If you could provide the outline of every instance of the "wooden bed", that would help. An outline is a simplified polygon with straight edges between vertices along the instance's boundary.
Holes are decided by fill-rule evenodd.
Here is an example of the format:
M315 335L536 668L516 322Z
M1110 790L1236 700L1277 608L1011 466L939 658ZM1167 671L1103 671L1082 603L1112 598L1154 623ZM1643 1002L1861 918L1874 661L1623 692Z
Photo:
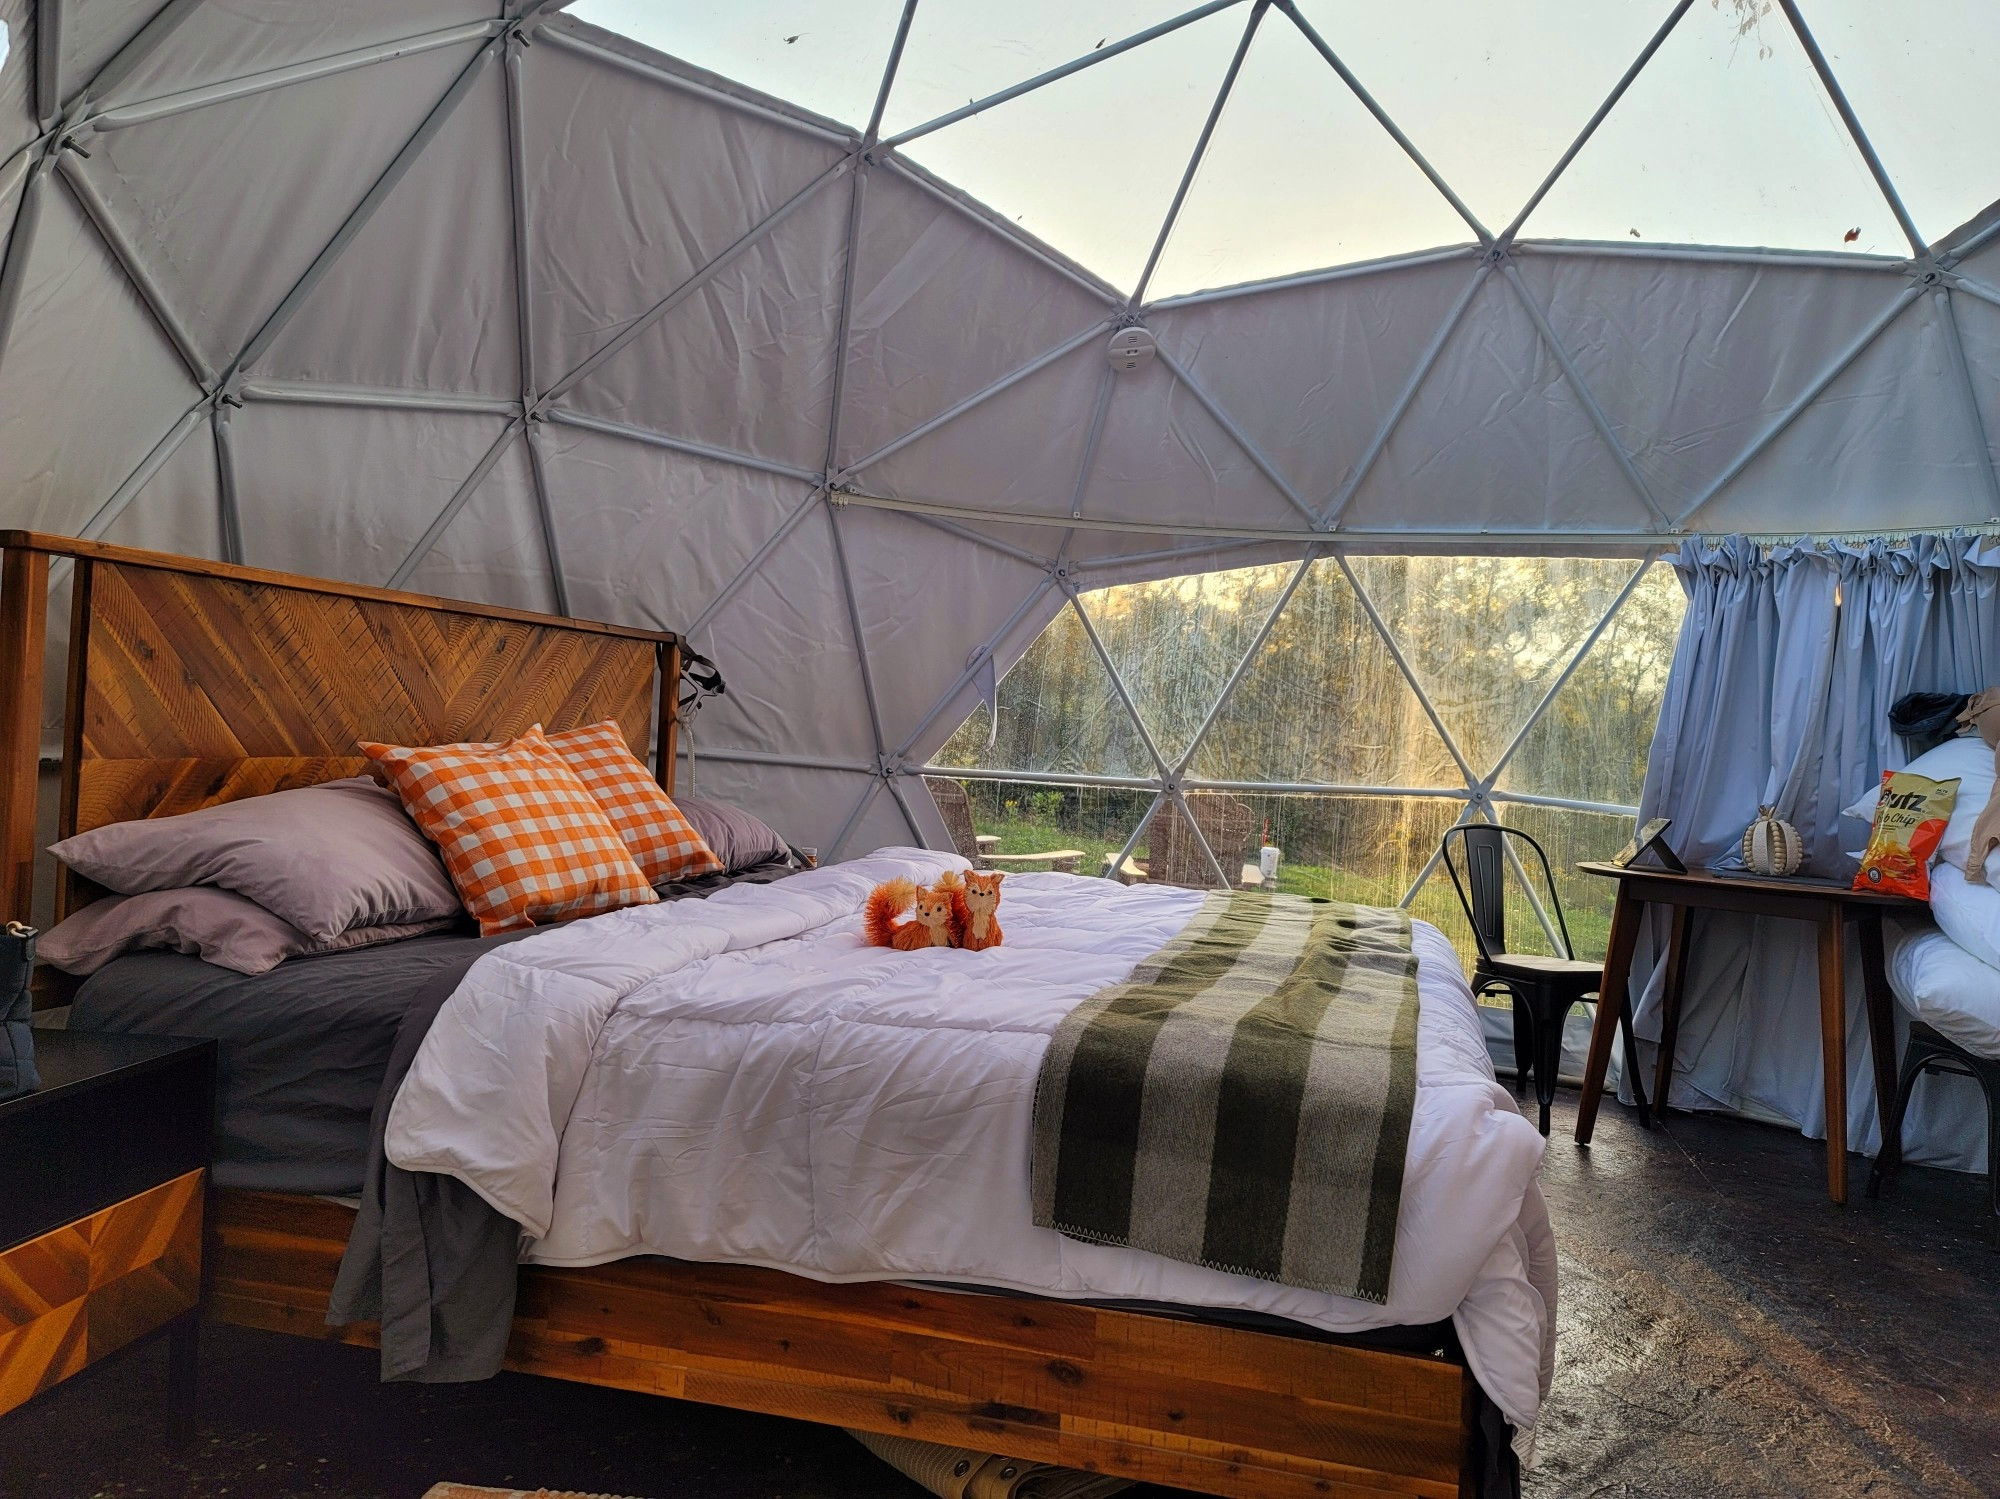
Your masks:
M780 1272L643 1257L592 1269L524 1269L509 1367L566 1379L991 1450L1229 1496L1467 1496L1476 1493L1478 1389L1461 1361L1039 1298L968 1294L887 1284L828 1285ZM415 743L501 738L538 721L553 730L614 716L672 791L677 637L26 533L0 531L0 768L0 916L32 910L47 614L52 566L74 566L59 778L59 837L126 818L163 815L359 772L356 737ZM217 1321L370 1345L373 1327L327 1328L323 1318L352 1211L311 1197L217 1190L210 1201L207 1314ZM92 892L65 872L56 891L59 915Z

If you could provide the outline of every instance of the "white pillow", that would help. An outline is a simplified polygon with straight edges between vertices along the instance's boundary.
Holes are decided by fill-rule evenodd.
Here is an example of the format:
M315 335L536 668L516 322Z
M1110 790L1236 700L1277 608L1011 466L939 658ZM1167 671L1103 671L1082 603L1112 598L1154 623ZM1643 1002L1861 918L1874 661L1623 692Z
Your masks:
M2000 970L2000 890L1991 885L1971 885L1957 866L1942 862L1931 871L1931 911L1938 925L1953 942L1982 961Z
M1945 932L1890 924L1893 942L1888 965L1891 986L1908 1012L1975 1054L2000 1059L2000 971L1954 942Z
M1958 779L1960 783L1952 812L1936 854L1936 863L1962 868L1970 852L1972 828L1991 798L1995 783L1995 751L1976 735L1954 738L1916 758L1903 770L1939 781ZM1880 780L1848 808L1840 814L1872 828L1880 793ZM2000 880L2000 849L1987 857L1989 879ZM1851 854L1858 862L1861 852Z

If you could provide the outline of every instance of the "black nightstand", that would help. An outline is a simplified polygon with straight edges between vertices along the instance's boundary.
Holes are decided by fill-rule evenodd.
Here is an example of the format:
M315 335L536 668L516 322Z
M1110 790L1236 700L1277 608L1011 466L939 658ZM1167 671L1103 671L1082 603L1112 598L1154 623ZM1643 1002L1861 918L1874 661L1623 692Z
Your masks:
M171 1337L171 1395L180 1415L191 1415L196 1339L202 1280L202 1220L214 1103L216 1047L213 1041L50 1030L36 1031L37 1062L44 1085L34 1093L0 1102L0 1414L139 1338L164 1331Z

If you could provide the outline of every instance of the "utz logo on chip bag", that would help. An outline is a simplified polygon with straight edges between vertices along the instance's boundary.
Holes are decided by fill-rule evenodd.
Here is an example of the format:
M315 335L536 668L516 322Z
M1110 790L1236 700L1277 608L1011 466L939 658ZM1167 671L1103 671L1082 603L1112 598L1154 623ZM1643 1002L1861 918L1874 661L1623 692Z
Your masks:
M1885 772L1872 832L1852 888L1929 900L1929 863L1943 835L1956 798L1960 780L1938 781L1904 772Z

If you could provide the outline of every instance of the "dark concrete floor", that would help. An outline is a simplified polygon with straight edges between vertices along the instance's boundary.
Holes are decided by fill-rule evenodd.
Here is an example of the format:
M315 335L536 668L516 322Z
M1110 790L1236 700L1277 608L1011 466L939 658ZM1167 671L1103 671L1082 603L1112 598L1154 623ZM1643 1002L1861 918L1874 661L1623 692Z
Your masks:
M1912 1168L1883 1203L1860 1198L1866 1165L1855 1157L1856 1201L1843 1211L1825 1202L1821 1147L1774 1129L1680 1116L1650 1134L1612 1107L1589 1154L1569 1142L1574 1095L1563 1096L1544 1175L1563 1258L1557 1385L1545 1409L1539 1466L1525 1484L1530 1499L1762 1499L1766 1496L2000 1496L2000 1260L1986 1234L1982 1179ZM368 1352L223 1327L205 1333L200 1421L192 1432L169 1432L163 1411L164 1351L144 1348L58 1388L0 1422L0 1494L48 1499L280 1499L414 1499L439 1478L531 1487L542 1484L678 1499L911 1499L920 1492L889 1473L838 1431L520 1376L457 1387L380 1386Z
M1984 1177L1908 1167L1881 1201L1866 1200L1867 1161L1849 1156L1850 1205L1836 1209L1824 1195L1825 1146L1785 1131L1727 1119L1678 1115L1646 1134L1628 1110L1610 1109L1589 1152L1573 1145L1574 1093L1561 1096L1543 1175L1561 1255L1557 1373L1540 1432L1540 1462L1524 1487L1533 1498L1678 1499L1682 1496L2000 1496L2000 1255L1993 1248Z

